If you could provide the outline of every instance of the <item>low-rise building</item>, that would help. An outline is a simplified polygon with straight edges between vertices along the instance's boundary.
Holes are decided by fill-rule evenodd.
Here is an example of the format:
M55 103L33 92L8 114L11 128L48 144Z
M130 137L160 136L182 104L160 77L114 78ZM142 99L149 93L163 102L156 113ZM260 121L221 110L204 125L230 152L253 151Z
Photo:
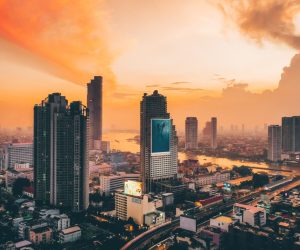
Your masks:
M266 223L266 210L263 208L255 207L253 206L236 203L235 203L233 207L233 216L241 222L247 223L251 225L252 226L264 226Z
M210 219L210 226L217 227L224 231L228 232L229 228L234 222L234 220L230 217L224 216L220 216L215 218Z
M210 185L226 181L230 180L230 172L228 171L216 171L218 172L213 172L208 174L204 174L198 175L195 179L195 184L199 186Z
M79 240L81 237L81 228L79 226L75 226L62 230L59 234L59 242L62 243L73 242Z
M50 227L46 226L42 227L39 227L34 229L30 229L30 234L29 232L30 240L30 241L34 243L34 244L49 243L52 239L52 230Z
M164 223L165 221L165 213L160 211L156 211L149 213L145 215L144 222L144 224L148 225L150 227L156 226Z

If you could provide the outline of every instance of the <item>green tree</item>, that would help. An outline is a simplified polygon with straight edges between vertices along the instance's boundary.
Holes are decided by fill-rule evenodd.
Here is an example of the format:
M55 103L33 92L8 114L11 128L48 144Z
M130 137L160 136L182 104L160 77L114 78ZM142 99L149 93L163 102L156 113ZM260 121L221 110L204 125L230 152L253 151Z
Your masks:
M14 181L12 189L13 195L17 197L17 196L21 196L23 191L24 187L29 187L30 185L30 181L26 178L18 178Z

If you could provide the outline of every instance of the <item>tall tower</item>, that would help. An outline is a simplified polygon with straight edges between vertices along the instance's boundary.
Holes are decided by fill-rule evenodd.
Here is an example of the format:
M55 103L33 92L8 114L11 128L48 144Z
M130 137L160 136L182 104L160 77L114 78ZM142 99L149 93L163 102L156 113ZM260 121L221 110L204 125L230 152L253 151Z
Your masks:
M275 162L280 161L281 159L281 127L278 125L272 125L268 126L268 160Z
M102 141L102 79L103 81L102 76L95 76L91 81L91 82L87 84L87 106L89 110L90 122L90 133L89 137L90 141L90 148L94 148L94 142L97 141Z
M143 188L143 192L145 193L153 191L156 182L176 178L177 170L177 153L178 155L177 146L178 140L173 122L170 118L170 114L167 111L167 102L166 97L160 94L155 90L152 95L148 95L145 93L140 104L140 143L141 165Z
M211 147L212 149L216 149L217 147L217 119L216 117L212 117L211 120Z
M68 107L68 102L65 97L58 93L54 93L34 107L34 171L35 197L37 204L45 204L57 206L66 207L76 212L87 209L88 205L88 158L87 154L88 150L88 113L86 107L82 105L80 101L72 102Z
M198 147L198 121L196 117L187 117L185 121L185 149L197 149Z
M287 153L291 153L300 152L300 116L294 116L292 117L283 117L282 120L282 148L283 152Z

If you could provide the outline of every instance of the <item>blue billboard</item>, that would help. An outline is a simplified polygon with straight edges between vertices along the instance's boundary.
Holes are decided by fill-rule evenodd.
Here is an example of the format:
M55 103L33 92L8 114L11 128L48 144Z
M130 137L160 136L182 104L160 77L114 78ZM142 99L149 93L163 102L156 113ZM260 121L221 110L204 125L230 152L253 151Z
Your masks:
M170 142L171 124L170 119L152 119L151 122L151 151L153 154L168 153L170 152Z

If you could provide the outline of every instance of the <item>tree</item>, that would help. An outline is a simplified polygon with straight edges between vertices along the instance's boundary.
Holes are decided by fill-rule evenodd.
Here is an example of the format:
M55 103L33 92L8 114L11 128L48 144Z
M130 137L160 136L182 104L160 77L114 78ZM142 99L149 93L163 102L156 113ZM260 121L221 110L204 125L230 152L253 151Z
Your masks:
M24 187L29 187L30 185L30 181L26 178L18 178L14 181L13 185L12 190L14 196L21 196L23 191Z
M269 182L269 178L267 174L259 174L255 173L253 176L252 180L253 182L253 186L254 188L261 187L268 184Z

